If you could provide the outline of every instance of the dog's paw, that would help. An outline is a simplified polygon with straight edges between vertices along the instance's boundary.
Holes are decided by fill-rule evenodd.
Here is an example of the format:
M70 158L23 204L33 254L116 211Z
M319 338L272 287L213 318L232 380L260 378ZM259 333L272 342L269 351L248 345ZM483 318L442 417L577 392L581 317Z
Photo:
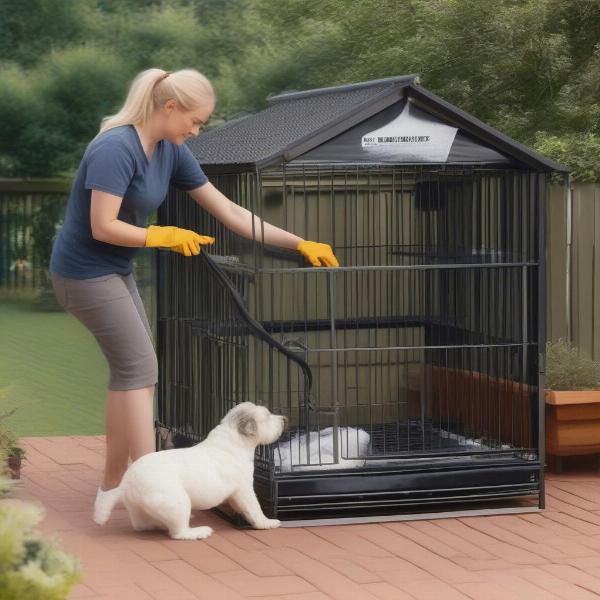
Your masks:
M271 519L265 518L258 522L253 526L257 529L272 529L280 527L281 521L277 519Z
M105 515L96 511L93 516L93 520L96 524L101 526L105 524L108 520L108 515Z
M205 539L209 537L213 532L213 528L206 526L201 526L199 527L189 528L174 534L170 534L173 539L186 540L190 540Z

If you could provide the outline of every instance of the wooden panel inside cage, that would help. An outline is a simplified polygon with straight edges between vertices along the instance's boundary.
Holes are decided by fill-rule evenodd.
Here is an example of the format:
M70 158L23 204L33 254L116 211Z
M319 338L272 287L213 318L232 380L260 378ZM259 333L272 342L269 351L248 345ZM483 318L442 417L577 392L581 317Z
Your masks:
M415 373L413 381L419 381L423 376L430 386L432 414L459 424L468 437L477 438L486 440L486 444L495 447L508 446L518 448L533 448L535 441L532 437L532 409L537 406L537 388L513 380L492 376L476 371L450 368L428 364L421 367L424 371Z

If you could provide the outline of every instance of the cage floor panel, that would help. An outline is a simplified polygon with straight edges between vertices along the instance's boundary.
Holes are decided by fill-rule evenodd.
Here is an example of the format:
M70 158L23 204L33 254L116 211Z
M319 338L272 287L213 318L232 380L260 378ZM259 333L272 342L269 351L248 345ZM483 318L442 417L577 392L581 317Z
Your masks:
M366 431L370 438L367 457L384 457L392 455L418 453L428 453L433 454L441 452L455 451L460 453L482 451L507 450L511 448L509 444L500 444L494 440L461 433L457 426L449 422L442 426L430 419L422 420L413 420L374 425L340 426L340 440L344 448L355 448L356 430ZM304 429L296 428L283 435L279 442L281 446L299 442L297 440L307 437ZM311 440L325 439L330 433L331 427L311 430ZM356 453L343 453L343 457L349 459L359 457ZM317 435L318 431L323 435Z
M454 433L459 429L447 423L448 429L441 428L439 424L430 419L425 421L415 420L375 425L365 425L357 427L342 426L338 427L338 440L336 448L332 427L314 428L308 436L305 430L297 428L285 433L272 448L273 463L276 471L282 473L293 471L332 469L351 469L367 467L382 468L397 466L409 466L420 462L473 463L494 460L500 463L516 461L526 463L537 458L537 453L484 438L469 437L460 433ZM256 462L263 468L269 469L270 460L268 450Z
M413 420L367 427L364 429L371 435L370 454L374 456L414 452L429 452L433 453L450 450L459 450L464 451L482 449L483 445L475 439L453 432L453 426L449 423L444 427L434 423L431 419L423 420Z

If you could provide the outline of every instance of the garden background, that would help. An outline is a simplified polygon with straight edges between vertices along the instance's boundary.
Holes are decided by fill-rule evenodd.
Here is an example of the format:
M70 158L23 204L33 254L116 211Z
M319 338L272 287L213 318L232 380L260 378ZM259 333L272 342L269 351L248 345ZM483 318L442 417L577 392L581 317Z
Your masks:
M102 117L119 110L133 76L145 68L158 67L171 71L192 66L209 77L217 90L217 105L209 127L263 108L270 94L418 73L423 86L513 138L570 167L585 201L591 191L594 224L597 204L600 230L600 87L600 2L589 0L191 0L0 0L0 387L5 389L0 412L17 408L7 421L18 435L102 434L107 366L91 335L72 317L55 309L47 279L47 262L73 176L87 145L97 132ZM142 249L136 262L136 275L149 312L153 312L151 253ZM33 189L49 190L42 200L26 200Z

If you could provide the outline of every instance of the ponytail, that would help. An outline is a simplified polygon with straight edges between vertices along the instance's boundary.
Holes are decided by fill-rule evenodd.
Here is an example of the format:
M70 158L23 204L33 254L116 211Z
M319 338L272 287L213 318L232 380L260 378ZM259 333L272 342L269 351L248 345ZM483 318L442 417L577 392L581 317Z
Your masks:
M118 113L102 118L100 129L96 137L106 130L126 124L143 125L150 117L153 111L158 107L164 105L169 99L174 98L184 110L193 110L202 105L215 102L215 92L209 80L202 74L194 69L184 69L172 73L158 68L150 68L139 73L134 79L130 87L125 103Z

